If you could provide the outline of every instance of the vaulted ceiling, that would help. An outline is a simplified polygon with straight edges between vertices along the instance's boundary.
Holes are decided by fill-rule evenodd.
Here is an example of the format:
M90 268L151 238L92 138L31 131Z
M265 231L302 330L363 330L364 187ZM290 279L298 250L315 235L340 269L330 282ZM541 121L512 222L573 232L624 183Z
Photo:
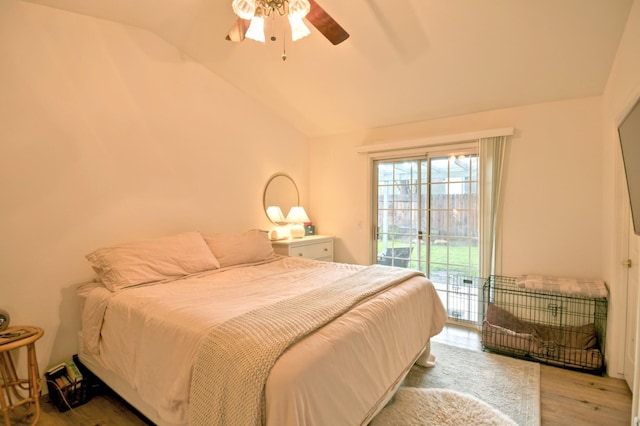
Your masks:
M317 0L320 5L350 33L350 39L334 47L314 27L310 36L285 46L279 29L275 30L277 41L263 44L250 40L235 44L224 39L235 18L230 0L30 0L38 3L138 27L152 31L270 110L281 116L309 137L313 137L529 104L602 95L633 0ZM280 58L286 46L287 60Z

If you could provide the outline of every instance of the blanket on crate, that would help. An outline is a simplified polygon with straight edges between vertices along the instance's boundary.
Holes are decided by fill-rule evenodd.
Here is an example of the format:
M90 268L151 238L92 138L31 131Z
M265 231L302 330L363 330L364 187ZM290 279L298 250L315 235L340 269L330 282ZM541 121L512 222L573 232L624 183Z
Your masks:
M302 295L251 311L221 324L212 330L200 347L194 367L191 389L190 410L190 425L230 424L237 425L259 425L263 423L264 413L264 389L270 370L281 355L288 347L347 311L360 302L414 276L424 275L418 271L377 265L372 265L347 277Z
M516 285L521 288L561 294L573 295L575 296L599 298L607 298L608 292L605 281L547 276L527 274L521 276L516 279Z

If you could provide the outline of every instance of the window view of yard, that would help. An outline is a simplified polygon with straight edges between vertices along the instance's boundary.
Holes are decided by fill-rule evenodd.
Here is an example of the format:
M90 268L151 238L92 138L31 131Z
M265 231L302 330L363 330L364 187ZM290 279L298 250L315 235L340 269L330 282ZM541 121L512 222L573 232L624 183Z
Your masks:
M377 187L378 191L377 210L377 263L420 270L426 274L434 284L451 318L466 321L476 321L479 266L478 235L478 160L476 155L460 155L385 162L377 162Z

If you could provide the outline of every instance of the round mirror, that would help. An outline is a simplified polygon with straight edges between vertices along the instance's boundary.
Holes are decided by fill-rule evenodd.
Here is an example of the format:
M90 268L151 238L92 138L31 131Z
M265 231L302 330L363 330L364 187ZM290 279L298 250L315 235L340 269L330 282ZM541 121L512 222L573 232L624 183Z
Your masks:
M271 222L277 225L281 225L285 223L285 218L291 208L299 205L299 194L298 189L294 181L289 175L282 173L275 173L268 181L265 187L263 197L263 205L265 213Z

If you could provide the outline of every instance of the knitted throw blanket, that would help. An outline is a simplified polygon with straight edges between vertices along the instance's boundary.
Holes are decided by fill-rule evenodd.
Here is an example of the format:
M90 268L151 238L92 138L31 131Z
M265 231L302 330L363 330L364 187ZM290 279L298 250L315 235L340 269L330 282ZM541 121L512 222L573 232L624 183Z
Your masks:
M262 425L265 417L264 388L271 368L286 349L304 337L347 311L360 302L411 277L423 273L406 269L373 265L319 289L251 311L222 323L211 331L200 346L193 370L189 409L190 424L195 426L228 425Z
M579 279L548 276L532 275L528 274L520 276L516 280L516 285L521 288L543 291L554 293L578 296L592 298L608 298L608 290L604 281L600 280Z

